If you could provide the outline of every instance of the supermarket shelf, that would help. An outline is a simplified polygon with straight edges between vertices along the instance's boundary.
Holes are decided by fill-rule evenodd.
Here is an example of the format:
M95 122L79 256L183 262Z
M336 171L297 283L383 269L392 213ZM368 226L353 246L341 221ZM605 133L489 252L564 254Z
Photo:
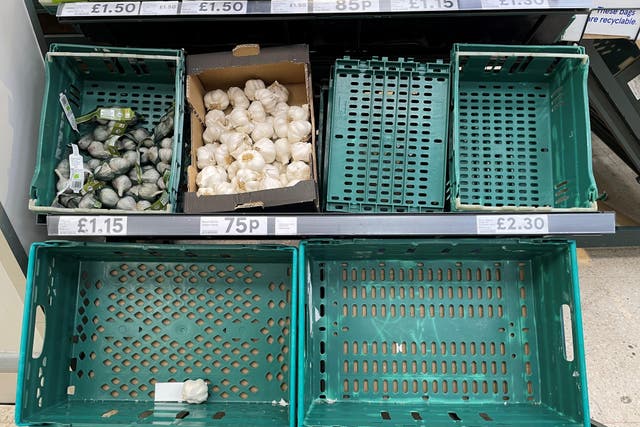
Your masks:
M595 213L511 214L468 214L460 213L405 215L289 215L285 214L265 215L154 215L94 216L48 216L47 222L49 236L144 236L148 237L173 236L251 237L255 237L364 236L512 236L579 235L598 235L615 233L615 213Z

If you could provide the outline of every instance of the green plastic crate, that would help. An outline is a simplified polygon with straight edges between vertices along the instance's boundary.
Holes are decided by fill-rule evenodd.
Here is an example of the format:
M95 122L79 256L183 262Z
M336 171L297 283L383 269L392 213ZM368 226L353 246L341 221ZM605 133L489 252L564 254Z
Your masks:
M455 211L474 210L580 210L597 211L597 193L592 168L587 86L588 58L581 46L505 46L456 44L452 51L453 95L452 146L450 152L451 209Z
M41 117L36 165L31 185L29 206L31 210L41 212L75 213L80 212L119 212L115 209L90 210L58 208L51 207L57 192L56 187L57 178L54 172L56 165L71 152L66 146L79 138L79 134L73 131L60 105L59 94L64 93L67 97L76 117L100 107L116 105L130 107L142 118L137 125L151 130L171 106L175 104L173 147L171 174L167 188L170 200L165 212L175 212L180 176L184 106L184 54L181 50L124 48L53 44L45 59L46 83ZM121 211L129 214L143 212L135 211ZM144 213L159 213L164 211L144 211ZM82 132L83 125L78 125Z
M575 243L566 241L461 239L457 240L385 240L309 241L300 246L300 283L306 283L306 292L300 292L299 332L298 425L307 427L454 426L589 426L589 418ZM563 321L563 310L571 314Z
M290 404L295 400L296 248L275 245L251 246L100 244L62 242L35 244L31 250L27 284L15 420L20 425L48 424L85 426L175 424L190 426L233 426L248 425L294 427L295 421L293 405L283 406L271 404L281 399ZM203 378L209 382L209 399L201 405L154 402L154 383ZM46 325L42 352L37 358L32 355L38 306L44 311Z
M396 61L381 59L361 60L345 58L336 60L330 85L327 141L328 154L326 211L362 213L387 212L418 212L443 211L444 205L447 131L449 104L449 65L438 63L420 63L400 58Z

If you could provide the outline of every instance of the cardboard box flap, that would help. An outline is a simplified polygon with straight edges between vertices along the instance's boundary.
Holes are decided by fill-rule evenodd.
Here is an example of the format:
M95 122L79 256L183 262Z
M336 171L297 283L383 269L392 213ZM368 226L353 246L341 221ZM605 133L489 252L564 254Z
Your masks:
M186 90L187 100L193 111L197 117L203 124L205 123L206 109L204 102L204 93L206 93L199 79L194 76L188 75L186 79Z
M309 64L309 50L308 45L300 44L278 47L261 48L256 45L242 45L238 46L234 49L239 56L234 55L233 51L211 53L196 55L191 55L187 57L187 70L188 74L198 74L203 71L211 68L230 67L253 65L265 63L290 62ZM252 51L257 52L257 55L246 55Z

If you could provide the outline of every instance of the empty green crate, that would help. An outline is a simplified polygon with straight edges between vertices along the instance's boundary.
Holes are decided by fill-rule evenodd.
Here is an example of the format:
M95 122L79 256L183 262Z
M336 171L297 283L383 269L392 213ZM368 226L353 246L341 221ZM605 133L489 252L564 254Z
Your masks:
M450 152L451 209L455 211L474 210L596 210L597 191L592 171L590 132L587 89L588 57L581 46L505 46L456 44L452 52L453 95L452 144Z
M423 63L400 59L393 61L385 58L366 60L344 58L336 60L330 85L327 140L328 157L326 211L359 213L376 212L418 212L441 211L444 207L447 130L449 103L449 66L441 63Z
M71 153L67 145L79 139L79 135L73 131L60 105L59 94L65 93L76 117L90 112L99 107L131 107L139 117L137 125L151 131L165 113L175 104L171 173L167 188L169 195L168 211L175 211L180 176L184 106L184 54L181 50L124 48L53 44L45 59L46 82L40 126L36 165L31 185L29 206L32 211L72 213L82 210L50 207L57 195L56 185L57 179L54 170L59 162ZM100 210L92 209L91 212L113 212L117 210ZM86 125L80 124L81 133ZM156 213L160 211L143 211L147 213ZM130 214L137 211L122 211Z
M589 426L589 419L575 244L567 241L462 239L420 241L392 240L308 241L300 247L300 282L306 282L306 292L300 292L299 332L298 424L305 427L456 426Z
M247 425L293 427L295 423L293 405L295 397L296 249L274 245L252 246L97 244L67 243L38 243L32 247L28 274L15 420L21 425L48 424L85 426L175 424L190 426L234 426ZM209 399L202 405L154 402L154 383L202 378L209 382ZM40 310L45 313L44 344L41 352L33 348L37 315ZM271 403L283 399L289 406Z

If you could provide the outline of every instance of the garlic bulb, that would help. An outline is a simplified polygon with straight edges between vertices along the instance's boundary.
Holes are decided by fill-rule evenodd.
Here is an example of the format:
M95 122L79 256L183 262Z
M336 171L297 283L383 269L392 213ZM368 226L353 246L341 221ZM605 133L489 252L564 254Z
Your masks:
M251 144L245 141L243 141L237 148L230 153L233 158L237 160L241 155L243 152L248 151L252 150L252 148ZM250 142L250 137L249 140Z
M297 142L290 145L291 150L291 158L295 161L303 161L309 163L311 159L312 147L311 143L301 142Z
M309 104L305 104L301 106L292 106L288 108L287 116L290 121L297 121L295 120L308 121L309 119Z
M250 118L253 122L264 122L266 119L266 113L262 104L258 101L253 101L250 105L247 110Z
M127 175L120 175L112 180L112 184L114 188L118 193L119 197L123 197L124 193L132 187L132 183Z
M116 207L117 209L126 210L136 210L136 202L134 198L130 196L125 196L127 197L122 198L117 202Z
M231 179L235 177L237 173L237 172L240 168L240 166L237 160L236 160L227 166L227 174L229 179Z
M145 139L144 139L141 144L145 147L148 148L154 147L155 143L154 139L150 137Z
M311 171L309 165L301 161L294 161L288 165L286 171L288 181L297 180L303 180L310 179L311 175Z
M251 143L250 137L248 135L238 132L230 131L232 132L226 132L221 135L220 140L222 144L226 145L230 153L237 149L241 144L245 143L250 145Z
M206 401L208 397L208 389L207 385L204 380L200 379L195 380L186 380L183 385L182 392L182 400L188 403L194 404L198 404L202 403Z
M112 208L115 207L119 199L118 195L116 193L113 189L107 187L100 190L99 194L99 198L103 205L108 208Z
M169 148L160 148L158 151L158 157L161 162L168 163L171 161L172 155L172 150Z
M165 182L163 177L160 177L156 182L157 187L162 190L165 190L166 188Z
M135 140L139 143L148 138L149 138L150 135L146 129L142 128L135 128L131 133L131 134Z
M272 164L266 164L262 172L266 177L266 175L279 179L280 173L278 167Z
M261 102L266 112L269 113L273 112L278 102L278 96L268 89L258 89L255 93L256 100Z
M154 147L149 148L147 152L147 157L148 161L152 163L156 163L158 161L159 155L159 150L157 146L152 146Z
M289 163L282 163L278 161L276 161L272 163L272 165L277 167L280 173L280 174L285 173L286 173L286 168L288 164Z
M134 150L137 148L137 144L134 140L127 137L123 137L117 140L115 145L118 150L128 150L126 151Z
M253 147L253 149L261 154L264 159L265 163L272 163L276 158L276 153L277 155L275 144L268 138L270 137L266 137L256 141Z
M213 143L219 141L222 134L227 131L227 128L223 126L220 122L216 122L206 127L202 137L204 142L208 144Z
M100 125L101 126L96 126L93 132L93 136L96 141L102 142L106 141L109 137L110 135L110 131L106 126Z
M265 138L269 139L273 137L274 130L272 125L267 122L254 122L254 128L251 134L251 139L255 142Z
M229 96L223 90L217 89L206 93L204 97L204 103L207 110L223 110L227 108L229 104Z
M222 182L226 182L227 178L226 171L225 173L224 169L217 166L208 166L199 172L196 178L196 184L200 187L206 187L213 188L215 184Z
M126 160L129 164L130 167L134 166L138 161L138 155L137 151L132 150L130 151L126 151L122 156L122 158Z
M163 138L160 143L160 148L167 148L172 149L173 143L173 142L172 138ZM224 113L223 116L224 118Z
M93 140L93 134L90 133L85 135L79 139L76 143L81 150L87 150L87 149Z
M205 119L205 126L208 127L212 126L215 124L219 124L223 126L226 124L226 116L223 110L211 110L206 114ZM171 147L166 147L169 148Z
M240 169L249 169L254 171L259 172L263 170L265 166L265 160L259 152L255 150L247 150L242 153L237 159L239 163Z
M69 159L67 158L63 158L58 164L55 169L56 174L60 177L62 177L69 178L70 174L70 166Z
M158 195L162 193L162 190L159 190L155 183L144 183L139 186L137 190L138 196L145 200L149 201L153 201Z
M95 169L94 174L95 179L102 181L109 181L115 178L116 174L115 173L108 163L103 163Z
M214 156L215 163L222 166L227 167L234 161L233 157L230 154L228 150L228 146L224 144L220 144L216 149Z
M142 182L145 183L155 183L160 176L160 173L154 168L152 168L142 173Z
M299 179L293 179L287 183L287 187L291 187L294 186L300 182L302 181Z
M276 160L281 163L284 164L288 164L291 156L291 146L287 138L280 138L275 141L274 146L276 153Z
M245 82L244 92L248 99L254 101L255 99L255 92L260 89L264 89L266 87L264 82L259 79L250 79Z
M280 188L282 187L282 183L280 181L277 177L273 177L269 175L265 175L263 179L260 182L260 189L263 190L273 189Z
M307 121L295 120L290 122L288 127L287 138L291 141L305 141L309 138L312 128L311 123Z
M231 113L227 117L229 125L235 129L240 128L246 129L250 125L252 124L249 115L248 110L240 108L234 108Z
M232 184L234 185L236 191L243 192L255 191L259 190L260 186L261 174L253 170L247 169L239 169L236 175L232 180Z
M143 200L141 200L136 203L136 210L141 211L143 211L151 207L151 203L149 201Z
M277 81L275 81L267 88L278 97L278 102L282 102L286 103L287 102L289 97L289 93L288 89Z
M227 90L227 94L229 98L230 103L233 108L238 108L247 109L250 104L249 100L245 94L243 90L237 87L232 87Z
M215 166L216 164L215 151L210 150L208 147L213 145L215 150L215 144L206 144L206 145L198 148L196 152L197 161L197 165L198 169L203 169L207 166Z
M275 116L273 125L275 133L278 138L287 138L289 130L289 122L286 115L282 114L284 115Z
M96 199L94 194L91 191L83 196L78 205L79 208L84 209L99 209L102 207L102 203L98 200Z
M289 105L287 103L283 102L278 102L274 110L271 114L274 116L285 115L287 115L289 109Z
M109 166L117 176L125 173L129 171L132 165L128 160L122 157L113 157L109 162Z
M234 188L232 184L228 182L223 182L216 184L213 189L216 195L223 195L234 194L235 192Z
M139 168L132 168L127 175L133 184L139 184L138 169Z
M96 168L102 163L100 159L95 159L93 158L86 162L86 167L92 171Z
M214 190L214 189L207 187L202 187L198 189L196 193L197 195L197 197L206 196L212 196L216 194Z
M87 150L92 157L99 159L106 159L110 157L110 152L106 151L102 142L95 140L97 141L92 141L90 145L88 146Z
M282 173L281 175L280 173L279 179L282 185L283 186L287 186L288 182L288 179L286 173Z
M139 197L139 190L141 186L139 185L135 185L125 192L125 195L130 196L137 198Z
M165 172L166 171L171 169L171 165L167 163L161 162L160 162L156 164L156 169L160 174L164 174Z

